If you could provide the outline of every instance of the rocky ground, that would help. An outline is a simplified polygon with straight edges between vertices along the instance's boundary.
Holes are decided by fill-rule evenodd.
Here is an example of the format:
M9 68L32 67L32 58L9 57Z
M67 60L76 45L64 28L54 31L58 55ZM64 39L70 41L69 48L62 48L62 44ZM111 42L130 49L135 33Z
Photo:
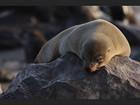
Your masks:
M9 87L0 97L0 99L33 99L119 99L140 98L140 63L133 60L127 57L117 57L113 58L111 62L104 68L103 68L96 72L92 73L90 73L84 70L82 64L83 64L81 60L75 55L71 53L69 53L62 57L57 59L54 61L50 63L35 64L31 64L26 66L23 71L18 74L15 80L13 80Z
M24 66L26 65L25 58L24 49L20 48L15 48L17 49L5 50L0 51L0 82L2 90L5 91L7 88L11 80L13 80L15 78L19 71L21 71Z

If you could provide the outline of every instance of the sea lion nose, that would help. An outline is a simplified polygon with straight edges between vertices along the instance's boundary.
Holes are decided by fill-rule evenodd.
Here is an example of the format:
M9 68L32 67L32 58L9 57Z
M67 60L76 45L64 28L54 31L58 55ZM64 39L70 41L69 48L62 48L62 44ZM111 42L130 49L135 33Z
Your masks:
M89 67L91 71L91 72L95 72L97 70L97 66L98 64L97 63L93 64L93 63L89 65Z
M95 72L97 70L98 64L96 63L92 63L87 66L84 66L86 71L91 72Z

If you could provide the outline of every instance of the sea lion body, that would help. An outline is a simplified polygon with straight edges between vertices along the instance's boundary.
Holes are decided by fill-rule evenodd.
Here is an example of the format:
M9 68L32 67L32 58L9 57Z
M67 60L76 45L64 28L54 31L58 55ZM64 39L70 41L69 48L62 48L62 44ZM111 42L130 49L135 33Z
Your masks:
M130 48L129 44L127 40L121 31L115 26L111 23L107 21L100 19L97 20L88 22L84 24L74 26L63 31L47 42L41 49L35 60L35 62L41 63L45 62L49 62L53 60L62 55L64 55L68 52L70 52L74 53L78 56L84 61L85 67L89 67L91 70L89 71L95 71L96 69L101 67L105 65L110 61L112 57L117 56L130 56ZM100 59L97 61L96 63L96 59ZM100 65L98 61L102 61L100 63Z

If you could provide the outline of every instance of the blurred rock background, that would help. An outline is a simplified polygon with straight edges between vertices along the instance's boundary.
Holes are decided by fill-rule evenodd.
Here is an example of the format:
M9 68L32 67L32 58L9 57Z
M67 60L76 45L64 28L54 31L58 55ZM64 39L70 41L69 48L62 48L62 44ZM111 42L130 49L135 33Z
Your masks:
M28 64L33 62L42 45L60 32L65 29L77 24L79 24L97 19L101 18L109 21L116 25L124 34L128 40L131 46L132 50L131 58L140 61L140 34L139 36L140 30L140 6L60 6L42 7L44 6L39 7L33 6L27 7L23 6L19 7L14 7L10 6L12 7L0 7L0 86L3 92L4 91L6 90L9 84L22 69Z

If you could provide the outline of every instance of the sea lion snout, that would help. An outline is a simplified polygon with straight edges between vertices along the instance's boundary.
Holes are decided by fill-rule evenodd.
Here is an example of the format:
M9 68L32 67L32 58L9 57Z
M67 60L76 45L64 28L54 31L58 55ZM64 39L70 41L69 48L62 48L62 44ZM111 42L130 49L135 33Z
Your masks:
M99 69L98 64L99 63L91 63L87 68L86 66L86 70L89 72L94 72L98 70Z
M98 63L91 63L89 66L89 67L91 71L91 72L95 72L98 68Z

